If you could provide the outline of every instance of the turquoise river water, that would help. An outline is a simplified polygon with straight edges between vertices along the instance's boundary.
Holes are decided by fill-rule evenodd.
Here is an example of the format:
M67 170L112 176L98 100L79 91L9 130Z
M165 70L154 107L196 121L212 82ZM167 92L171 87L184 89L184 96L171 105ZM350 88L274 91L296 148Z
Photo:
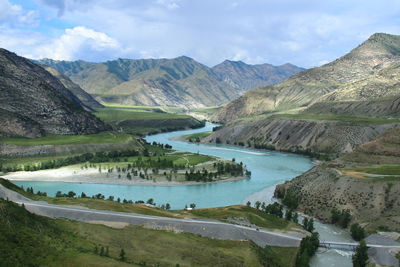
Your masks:
M49 196L55 196L57 191L67 192L72 190L78 194L85 192L88 196L101 193L107 197L112 194L115 198L138 200L146 200L152 197L157 204L170 203L173 209L181 209L193 202L199 208L217 207L245 203L249 200L253 203L258 200L268 203L272 202L273 192L275 185L291 179L303 173L312 167L313 163L309 158L293 154L258 150L227 145L203 144L195 144L174 140L173 138L184 135L212 130L213 124L207 123L204 128L159 134L145 137L148 142L155 142L172 145L173 149L178 150L214 156L230 160L235 157L236 162L242 161L252 173L251 178L236 181L199 185L166 186L146 185L142 186L128 185L92 184L78 183L50 182L20 181L14 181L18 186L33 187L35 191L47 192ZM319 253L312 259L311 266L351 266L351 253L332 250L323 253ZM347 232L330 225L326 225L316 222L316 230L320 233L321 239L339 241L347 241L351 240Z

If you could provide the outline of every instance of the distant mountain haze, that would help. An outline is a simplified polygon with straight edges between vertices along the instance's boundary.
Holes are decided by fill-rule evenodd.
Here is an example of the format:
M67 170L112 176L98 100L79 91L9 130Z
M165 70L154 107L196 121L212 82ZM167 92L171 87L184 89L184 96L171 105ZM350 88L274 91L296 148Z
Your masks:
M91 94L99 101L105 103L114 103L130 105L178 106L188 108L194 108L221 105L237 98L244 92L251 88L273 84L279 82L304 69L289 64L274 66L268 64L254 65L249 65L242 62L226 61L212 68L206 66L186 56L182 56L174 59L142 59L138 60L126 59L120 59L99 63L93 63L82 61L57 61L49 59L44 59L37 61L41 64L51 66L67 76L86 91Z

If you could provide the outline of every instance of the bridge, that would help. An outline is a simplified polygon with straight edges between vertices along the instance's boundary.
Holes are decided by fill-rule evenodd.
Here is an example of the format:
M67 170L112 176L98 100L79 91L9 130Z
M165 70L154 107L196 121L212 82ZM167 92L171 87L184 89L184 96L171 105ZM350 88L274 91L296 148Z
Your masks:
M358 242L344 242L324 241L320 241L319 247L328 249L332 249L345 250L355 251L356 247L360 245L359 244ZM395 248L400 249L400 246L387 245L369 244L367 242L366 246L369 248L389 248L387 249Z

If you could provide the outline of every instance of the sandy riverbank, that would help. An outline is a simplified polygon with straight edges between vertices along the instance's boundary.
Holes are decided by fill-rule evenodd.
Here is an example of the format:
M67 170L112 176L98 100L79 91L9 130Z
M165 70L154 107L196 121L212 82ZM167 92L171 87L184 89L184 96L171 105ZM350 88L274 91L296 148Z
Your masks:
M12 181L34 181L57 182L85 183L104 184L136 185L167 186L192 185L196 185L216 183L247 179L249 178L245 176L241 177L234 177L223 179L217 181L204 183L203 182L185 181L181 182L175 181L167 181L166 179L163 181L157 180L159 181L148 180L133 176L131 180L127 179L125 174L121 173L121 178L118 178L118 174L115 170L112 174L104 170L100 173L97 168L82 169L78 167L65 167L57 169L42 170L31 172L20 171L1 176Z

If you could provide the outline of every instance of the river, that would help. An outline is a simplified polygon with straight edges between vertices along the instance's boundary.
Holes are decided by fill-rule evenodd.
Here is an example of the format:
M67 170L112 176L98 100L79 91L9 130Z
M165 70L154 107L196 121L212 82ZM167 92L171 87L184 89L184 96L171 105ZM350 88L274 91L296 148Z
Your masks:
M115 198L138 200L146 200L152 197L157 204L170 203L173 209L181 209L186 205L193 203L199 208L217 207L238 204L244 204L248 201L254 202L258 201L269 203L273 201L273 192L276 184L289 180L303 173L314 165L309 158L293 154L259 150L219 144L195 144L174 140L178 136L208 131L212 131L213 124L207 123L204 128L159 134L145 137L147 141L173 145L173 149L214 156L230 160L235 157L236 162L242 162L252 172L251 179L211 184L178 186L149 186L91 184L77 183L48 182L14 181L14 183L25 187L32 186L35 191L39 190L53 197L59 189L64 192L73 191L79 194L84 191L88 196L101 193L107 197L112 194ZM311 266L344 266L351 266L351 253L330 250L325 252L320 252L312 259ZM336 227L320 223L316 220L315 227L320 234L320 240L343 241L352 241L348 233Z

